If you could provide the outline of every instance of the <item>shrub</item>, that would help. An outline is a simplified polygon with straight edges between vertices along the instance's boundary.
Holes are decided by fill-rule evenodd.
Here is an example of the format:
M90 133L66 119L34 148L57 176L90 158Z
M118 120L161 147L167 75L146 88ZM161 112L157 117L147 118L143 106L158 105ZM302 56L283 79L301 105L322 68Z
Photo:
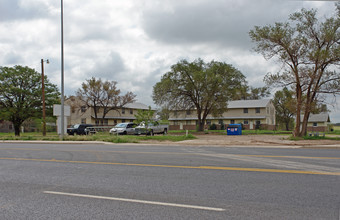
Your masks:
M217 130L217 128L216 124L212 124L211 126L210 124L209 130Z

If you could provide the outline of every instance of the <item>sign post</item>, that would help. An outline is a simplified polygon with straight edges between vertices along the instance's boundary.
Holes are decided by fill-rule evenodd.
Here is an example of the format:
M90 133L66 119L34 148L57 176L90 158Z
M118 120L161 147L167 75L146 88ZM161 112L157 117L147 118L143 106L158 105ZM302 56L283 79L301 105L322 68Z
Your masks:
M57 116L57 131L60 136L62 136L65 134L66 134L67 128L67 117L70 116L70 106L66 105L64 105L64 109L63 113L64 117L64 120L62 120L62 105L55 105L57 104L53 105L53 115L56 116ZM64 125L64 129L62 129L62 125ZM62 135L62 131L64 134Z

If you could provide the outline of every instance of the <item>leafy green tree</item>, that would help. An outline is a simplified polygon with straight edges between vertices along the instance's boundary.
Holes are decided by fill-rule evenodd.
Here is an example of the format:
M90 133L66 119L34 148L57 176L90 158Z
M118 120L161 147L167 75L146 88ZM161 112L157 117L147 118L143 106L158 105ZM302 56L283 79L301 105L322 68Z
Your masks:
M120 95L121 91L117 87L117 81L102 81L102 79L97 79L93 76L91 79L87 79L86 82L82 82L82 86L77 92L77 97L89 108L93 107L95 119L99 119L101 115L101 123L102 125L106 115L111 111L117 111L122 108L126 105L135 101L136 95L131 92L128 92L124 95Z
M137 114L135 114L136 119L135 122L137 124L141 124L139 123L145 122L145 125L149 125L147 124L154 122L155 119L154 116L155 111L151 109L151 106L149 106L148 110L140 109L138 109Z
M338 13L332 17L326 18L320 22L317 20L316 10L309 10L303 9L299 12L294 13L290 16L288 21L283 23L278 22L273 25L269 25L262 27L257 26L249 32L251 38L256 44L255 50L260 53L267 59L276 58L283 63L284 68L282 72L274 74L268 74L265 78L267 85L280 87L291 86L295 89L296 107L296 123L293 136L306 136L308 119L312 109L312 105L320 94L340 94L340 76L338 67L340 60L340 35L339 31L340 19L340 4L337 4ZM301 119L300 113L305 117Z
M41 74L30 68L17 65L13 67L0 67L0 118L10 121L13 123L16 136L20 136L20 127L25 120L34 117L42 117L42 83ZM60 103L59 99L60 95L58 91L57 86L49 82L45 74L44 84L45 82L45 91L46 115L52 115L53 104Z
M295 107L296 103L294 97L293 99L294 91L291 91L286 88L283 88L285 89L276 92L274 96L273 103L275 107L276 113L276 120L278 124L282 124L284 125L286 130L289 131L294 122L295 111Z
M166 106L161 106L163 107L156 112L157 116L160 120L167 121L169 119L170 115L170 111L168 107Z
M244 75L238 70L231 65L222 62L212 61L206 64L202 59L198 59L191 63L186 60L182 60L172 66L170 71L162 76L162 80L153 87L153 99L156 104L162 106L168 106L170 110L187 109L195 109L198 117L198 130L203 132L206 119L209 114L215 115L220 115L226 110L228 101L234 96L239 88L246 83Z
M271 94L269 90L269 87L260 87L254 88L256 87L250 87L250 94L248 99L253 100L257 100L262 98L267 97Z
M232 98L232 100L257 100L262 98L267 97L270 95L269 87L252 87L245 84L246 85L242 85L237 91Z

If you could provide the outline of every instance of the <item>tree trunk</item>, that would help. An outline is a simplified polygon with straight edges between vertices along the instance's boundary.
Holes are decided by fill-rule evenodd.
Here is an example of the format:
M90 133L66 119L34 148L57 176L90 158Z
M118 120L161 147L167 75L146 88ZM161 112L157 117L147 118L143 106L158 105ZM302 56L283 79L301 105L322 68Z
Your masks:
M204 131L204 121L203 120L199 120L198 123L198 131Z
M290 122L289 121L285 123L286 131L289 131L289 126Z
M304 117L302 126L301 135L302 136L306 136L307 132L308 118L309 120L310 112L309 107L307 107L304 113Z
M13 122L15 132L15 136L20 136L20 131L21 123L15 122Z
M295 128L293 134L294 137L300 137L302 136L300 130L301 118L302 100L302 90L299 84L298 84L296 88L297 103L296 112L296 123Z

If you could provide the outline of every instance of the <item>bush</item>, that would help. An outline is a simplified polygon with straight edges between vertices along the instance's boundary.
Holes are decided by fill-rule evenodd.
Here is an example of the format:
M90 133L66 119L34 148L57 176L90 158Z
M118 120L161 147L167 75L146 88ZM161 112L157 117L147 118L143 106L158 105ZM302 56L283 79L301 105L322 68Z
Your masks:
M212 124L211 126L210 124L209 130L217 130L217 128L216 124Z

